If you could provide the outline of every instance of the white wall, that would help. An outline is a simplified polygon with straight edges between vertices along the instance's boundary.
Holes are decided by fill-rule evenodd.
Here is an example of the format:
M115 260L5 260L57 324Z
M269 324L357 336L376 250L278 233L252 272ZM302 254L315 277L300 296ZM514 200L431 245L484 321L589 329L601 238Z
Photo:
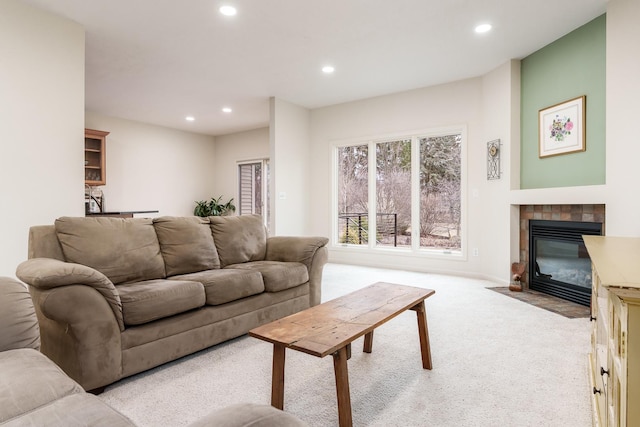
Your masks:
M269 138L269 128L264 128L215 137L214 193L210 196L215 197L223 196L225 202L230 198L234 198L234 203L237 207L239 200L238 187L238 177L237 166L238 162L254 160L260 160L269 158L270 143Z
M487 204L486 163L485 150L487 138L504 138L505 125L496 130L483 125L483 109L487 104L482 97L493 97L494 93L484 93L496 87L502 94L489 104L503 112L509 110L500 104L509 100L510 94L505 93L508 82L502 83L485 82L481 77L462 81L333 106L311 111L311 131L312 147L310 169L313 182L310 192L314 195L310 202L310 233L327 236L331 235L331 151L334 143L348 140L357 141L377 136L463 125L467 131L467 162L466 189L477 190L478 198L469 197L469 191L462 195L468 211L465 217L467 248L479 247L479 256L454 260L450 257L395 255L389 252L373 252L334 246L330 248L330 261L427 271L474 275L480 275L489 263L495 264L495 255L480 245L484 242L493 239L508 241L508 222L493 230L485 226L484 222L493 207ZM508 215L506 197L503 193L502 202L503 216ZM510 75L506 65L504 70L496 71L500 75ZM508 269L503 276L508 278ZM490 271L497 274L496 268Z
M479 176L477 188L479 194L475 197L473 184L471 200L478 203L475 216L468 221L472 233L479 233L479 250L483 259L477 269L487 277L504 282L509 281L511 274L511 263L519 260L518 244L513 253L511 243L511 230L515 229L519 237L519 214L513 218L511 206L509 202L509 192L513 183L512 174L519 175L520 119L520 61L512 60L483 76L483 117L484 131L482 141L469 159L480 164L484 161L484 176ZM496 180L486 180L487 141L501 139L500 157L501 169L501 178Z
M637 49L637 43L640 38L640 2L636 0L610 0L607 5L606 76L606 184L607 190L606 215L606 234L616 236L640 236L640 199L638 187L640 183L640 168L638 164L640 157L640 138L634 126L640 115L640 104L637 99L640 92L640 56Z
M215 193L215 152L214 137L192 133L86 112L86 127L110 132L106 141L106 174L107 184L101 187L105 195L106 211L158 210L158 213L148 216L171 215L192 215L196 200L209 200Z
M83 195L84 69L84 29L77 24L13 0L1 0L0 5L0 194L1 206L0 237L0 275L13 276L17 265L27 258L28 227L38 224L51 224L55 218L65 215L80 215L84 214Z
M309 164L314 162L310 156L309 126L310 122L309 110L283 100L272 98L270 102L270 133L271 187L272 191L271 202L271 220L270 229L272 235L305 235L308 228L310 200L317 197L311 190L311 180L316 179L309 174Z
M640 40L640 27L636 24L640 18L640 3L636 0L610 0L607 4L606 47L606 185L526 190L512 190L511 201L514 205L525 204L605 204L605 212L606 234L610 236L640 236L640 222L637 215L640 210L640 200L637 187L640 180L640 169L637 162L640 157L640 144L632 126L640 115L640 106L637 101L637 95L640 91L640 82L637 78L640 73L640 58L633 49L635 41ZM514 231L512 245L516 245L516 235Z
M558 203L606 203L607 235L640 236L640 221L636 220L640 205L636 185L640 180L640 145L630 125L640 113L635 94L640 93L640 58L629 49L640 36L640 3L634 0L609 0L607 8L607 184L599 186L518 191L518 134L515 109L519 107L518 73L513 61L475 79L375 98L310 111L278 99L271 99L270 148L277 233L330 235L330 151L331 142L466 123L468 133L467 218L468 248L478 247L480 256L457 262L411 257L361 255L331 250L331 259L347 262L423 270L475 274L501 279L514 255L502 246L509 235L513 241L514 209L508 205ZM112 131L107 141L107 208L111 210L159 209L161 214L191 215L194 201L236 190L235 161L245 156L252 157L263 154L265 129L217 138L218 148L212 138L88 113L84 121L84 31L79 25L13 0L1 0L0 7L0 185L2 205L0 275L13 275L17 264L26 258L28 226L49 223L61 215L83 215L83 127ZM486 140L503 138L503 180L486 182ZM278 199L279 192L287 193L285 199ZM241 141L255 146L242 148ZM233 167L235 172L218 170Z

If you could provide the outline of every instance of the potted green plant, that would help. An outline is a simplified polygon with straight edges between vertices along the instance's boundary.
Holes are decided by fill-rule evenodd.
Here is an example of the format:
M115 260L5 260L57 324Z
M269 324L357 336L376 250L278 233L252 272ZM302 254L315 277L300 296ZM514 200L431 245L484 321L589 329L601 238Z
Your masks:
M212 197L210 201L196 201L196 206L194 210L194 215L200 217L215 216L219 216L228 215L236 211L236 207L233 203L233 198L225 203L221 202L222 196L216 199Z

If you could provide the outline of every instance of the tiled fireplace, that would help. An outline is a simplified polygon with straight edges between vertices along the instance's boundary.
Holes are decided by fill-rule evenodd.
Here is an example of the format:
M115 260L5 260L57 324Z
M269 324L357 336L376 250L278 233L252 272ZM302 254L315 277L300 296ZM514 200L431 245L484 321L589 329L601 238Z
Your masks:
M548 224L544 221L548 221L550 225L562 229L562 222L568 222L568 229L580 223L601 223L602 234L604 234L605 214L605 205L599 204L582 204L580 205L520 205L520 235L519 244L520 262L525 264L527 267L523 276L522 284L525 289L530 287L530 276L536 266L530 266L530 220L536 220L535 224ZM537 289L552 294L555 292L551 289L546 290L538 289L540 282L538 279L544 275L540 276L536 274L535 284ZM597 234L595 233L586 232L582 234ZM587 224L586 227L591 228L591 224ZM560 247L564 244L560 242ZM547 286L543 284L543 289Z

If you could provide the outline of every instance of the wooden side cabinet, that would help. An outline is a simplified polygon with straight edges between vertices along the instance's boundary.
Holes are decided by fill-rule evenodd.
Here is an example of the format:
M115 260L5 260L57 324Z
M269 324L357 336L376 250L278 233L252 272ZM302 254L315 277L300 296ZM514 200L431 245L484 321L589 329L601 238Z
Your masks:
M85 184L92 185L106 185L106 136L110 133L108 132L90 129L85 129L84 157L85 179Z
M591 311L592 326L590 364L593 399L593 422L595 426L640 426L640 345L640 238L593 236L582 236L592 261L593 281Z

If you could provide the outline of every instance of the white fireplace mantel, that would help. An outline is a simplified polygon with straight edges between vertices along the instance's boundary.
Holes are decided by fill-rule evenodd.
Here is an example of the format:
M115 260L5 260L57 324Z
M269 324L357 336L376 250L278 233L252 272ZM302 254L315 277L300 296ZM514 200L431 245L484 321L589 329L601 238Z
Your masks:
M512 190L510 193L510 205L546 205L569 204L581 205L582 204L606 204L606 199L607 185L596 185L592 186L586 186L564 187L536 189L518 190Z

